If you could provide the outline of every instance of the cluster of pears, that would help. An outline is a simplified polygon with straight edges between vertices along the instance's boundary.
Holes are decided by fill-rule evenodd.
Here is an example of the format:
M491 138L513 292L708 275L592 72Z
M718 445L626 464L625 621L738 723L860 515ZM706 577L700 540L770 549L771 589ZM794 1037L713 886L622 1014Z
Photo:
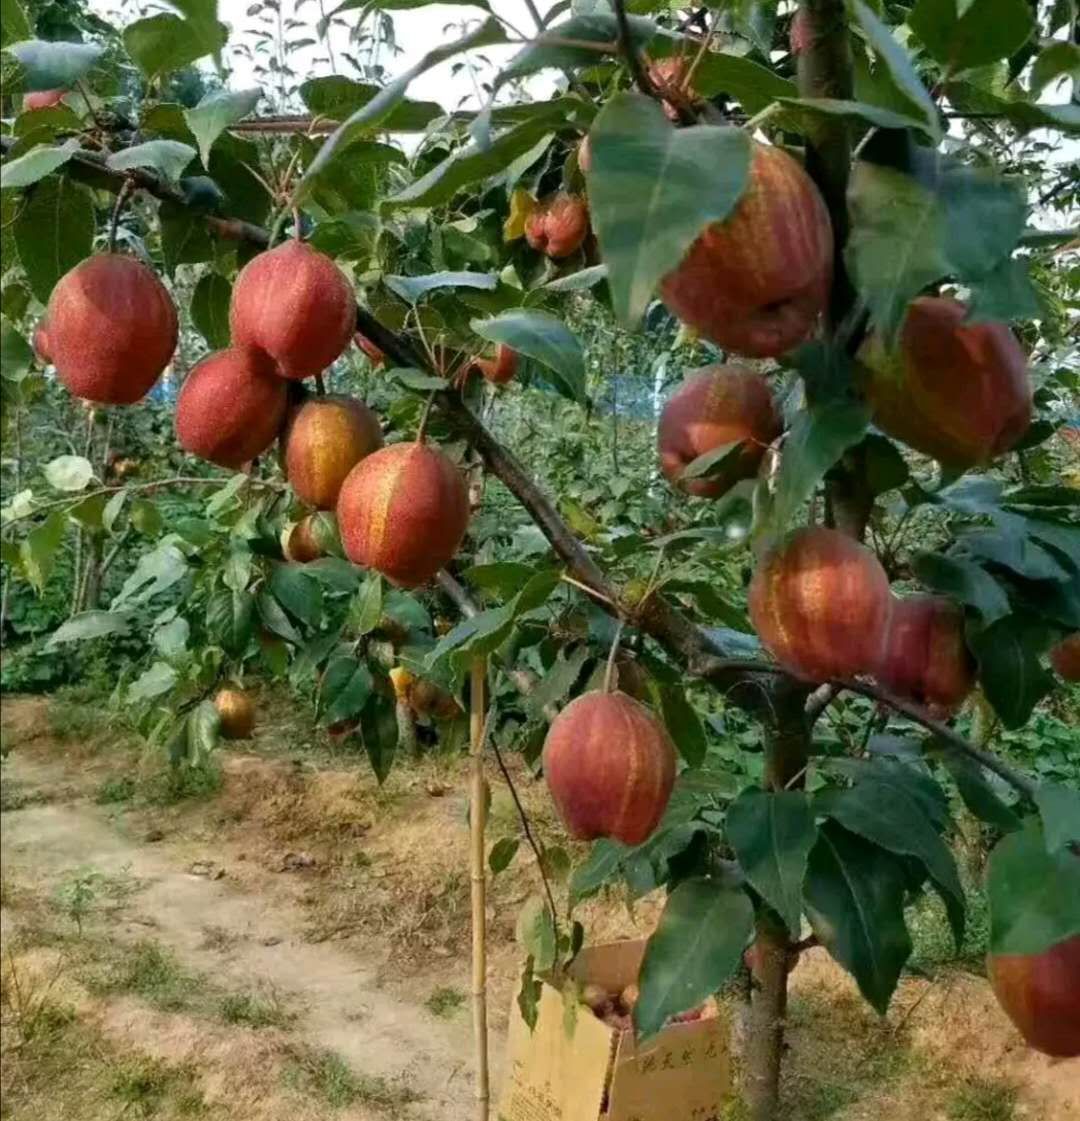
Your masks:
M185 450L221 467L237 469L262 454L281 437L283 466L296 495L317 512L336 511L344 551L353 562L375 569L402 586L412 587L428 580L455 555L469 520L468 493L460 470L445 454L421 440L384 447L379 419L359 400L337 395L296 398L289 386L319 374L341 355L356 333L356 303L349 281L331 259L297 238L256 255L237 276L229 310L231 345L205 357L192 368L178 394L175 419L178 441ZM178 318L171 296L152 269L132 256L111 252L93 255L59 279L32 340L41 360L53 363L60 381L76 396L95 403L125 405L143 399L167 367L177 346ZM297 560L313 559L325 550L325 521L317 514L303 520L287 537L286 554ZM516 368L516 353L500 347L494 359L475 359L473 364L493 381L508 380ZM377 365L386 359L368 339L356 334L356 342Z

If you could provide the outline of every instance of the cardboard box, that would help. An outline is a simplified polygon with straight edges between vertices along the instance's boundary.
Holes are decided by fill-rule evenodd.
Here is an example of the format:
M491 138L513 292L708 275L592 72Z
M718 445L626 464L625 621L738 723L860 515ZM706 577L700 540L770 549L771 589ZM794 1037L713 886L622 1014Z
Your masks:
M639 1048L631 1032L620 1032L599 1019L583 1004L567 1017L563 995L553 984L543 983L535 1029L532 1033L520 1014L515 995L511 1011L506 1082L498 1105L497 1121L718 1121L732 1092L730 1024L722 1009L718 1017L671 1025ZM645 945L644 940L586 948L577 958L570 973L581 983L597 983L614 994L636 981Z

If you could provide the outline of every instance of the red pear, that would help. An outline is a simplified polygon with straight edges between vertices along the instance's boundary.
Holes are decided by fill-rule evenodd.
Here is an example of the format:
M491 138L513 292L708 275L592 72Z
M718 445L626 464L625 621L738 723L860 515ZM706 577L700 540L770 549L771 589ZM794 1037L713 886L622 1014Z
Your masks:
M998 1002L1030 1046L1050 1056L1068 1058L1080 1057L1080 935L1074 935L1040 954L1026 955L990 954L987 960L989 976Z
M755 474L768 446L782 431L781 420L774 406L768 383L763 376L739 366L714 365L693 373L667 402L661 414L658 429L658 448L662 472L672 484L695 496L716 497L723 494L737 481ZM725 462L725 471L708 478L681 480L682 472L693 460L715 449L736 443L743 444L739 455Z
M287 389L285 382L275 376L272 362L262 353L251 348L232 347L207 356L192 369L181 388L176 404L175 423L178 439L184 449L212 463L235 469L264 452L278 436L286 415Z
M860 349L865 391L876 426L915 449L957 469L987 463L1012 448L1025 433L1031 421L1032 393L1025 355L1011 330L1003 323L965 324L966 305L946 297L921 297L909 305L896 350L888 351L879 335L871 335Z
M54 107L60 104L68 90L62 89L52 89L26 93L23 97L22 106L24 111L30 111Z
M101 404L132 404L145 396L167 366L175 350L178 333L177 314L170 295L153 270L131 256L101 252L81 262L59 280L52 291L44 320L44 338L35 333L34 346L44 348L62 383L77 397Z
M571 255L580 248L589 231L588 209L582 197L566 194L558 194L543 203L530 214L525 223L525 236L530 247L546 254L549 258L560 259Z
M286 378L300 379L316 375L333 363L344 351L355 333L356 301L350 283L333 261L304 242L292 239L255 257L242 269L234 285L230 310L230 324L234 344L254 347L265 352L275 361L279 373Z
M499 343L494 358L484 358L477 356L473 358L471 365L481 373L486 380L497 385L505 384L512 380L516 375L518 363L518 353L504 344Z
M246 739L252 735L255 719L255 707L251 698L246 692L236 689L221 689L215 697L214 702L220 716L220 734L226 739Z
M339 494L337 510L339 528L345 553L352 562L377 570L396 584L411 588L426 582L454 556L465 534L470 516L468 493L461 471L443 452L422 442L392 444L362 459L348 475Z
M761 641L783 667L796 676L813 682L870 673L879 665L891 607L888 577L873 552L839 531L825 528L806 528L793 532L758 564L749 589L749 614Z
M947 715L959 706L975 686L975 663L965 644L964 618L962 610L948 599L938 596L920 595L905 599L894 599L881 661L875 673L880 683L892 692L926 706L936 715Z
M364 457L382 446L382 433L377 417L365 404L354 398L338 395L308 398L291 416L284 438L284 465L288 479L298 497L310 505L327 510L334 508L342 485L350 470Z
M667 806L675 779L676 751L664 726L642 705L623 693L592 691L573 700L551 723L543 749L544 776L559 814L571 835L579 839L613 838L631 846L643 843L655 829Z
M1049 658L1054 669L1066 681L1080 681L1080 632L1075 632L1058 643L1050 650Z
M819 191L799 163L780 148L755 143L746 189L731 214L723 221L708 226L693 243L680 264L662 279L659 292L664 303L677 317L725 349L751 357L776 357L786 352L809 337L828 299L833 263L833 236L828 212Z

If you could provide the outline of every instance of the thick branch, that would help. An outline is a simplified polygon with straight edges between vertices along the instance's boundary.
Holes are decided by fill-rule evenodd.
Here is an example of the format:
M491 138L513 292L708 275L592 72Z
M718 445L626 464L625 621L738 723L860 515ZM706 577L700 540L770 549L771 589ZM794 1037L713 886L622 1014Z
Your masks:
M853 290L843 265L842 253L848 234L846 195L851 155L850 124L842 117L823 114L808 139L806 154L806 169L822 191L833 224L835 251L835 265L830 306L830 319L834 328L843 318L853 301ZM800 96L848 100L852 98L853 82L852 56L844 0L800 0L800 14L810 42L798 55L798 81Z

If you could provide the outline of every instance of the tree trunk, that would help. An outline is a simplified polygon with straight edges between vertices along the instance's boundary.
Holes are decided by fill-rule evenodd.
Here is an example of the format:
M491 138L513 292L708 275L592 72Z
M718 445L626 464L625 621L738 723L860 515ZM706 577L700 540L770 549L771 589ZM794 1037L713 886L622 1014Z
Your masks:
M743 1090L752 1121L774 1121L778 1115L780 1080L786 1022L788 966L798 931L787 932L779 918L767 910L761 910L756 925L756 953L750 1016L750 1028L743 1066ZM790 679L780 678L770 692L771 720L766 724L764 785L768 790L779 791L803 784L810 746L810 725L805 713L806 687Z

